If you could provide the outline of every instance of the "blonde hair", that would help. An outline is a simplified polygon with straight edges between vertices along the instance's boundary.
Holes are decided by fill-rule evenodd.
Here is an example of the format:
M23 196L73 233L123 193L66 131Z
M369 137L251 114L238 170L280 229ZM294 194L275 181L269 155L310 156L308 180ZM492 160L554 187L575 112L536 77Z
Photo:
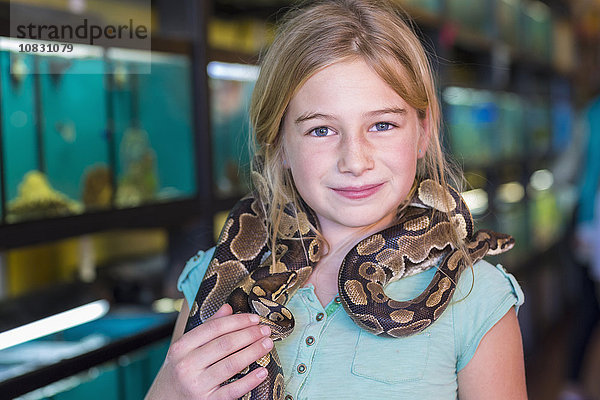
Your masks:
M382 0L329 0L315 3L308 7L291 11L280 26L274 41L262 59L261 70L254 89L250 106L250 116L255 154L261 165L253 166L254 171L262 176L263 183L257 188L263 202L267 206L267 220L273 246L279 231L279 224L285 204L291 203L300 209L300 197L296 191L289 169L283 168L282 123L288 104L300 87L314 74L325 67L338 62L358 58L364 60L400 97L417 110L418 117L425 122L430 134L429 145L423 158L418 160L415 183L427 178L432 179L445 187L450 180L455 187L461 182L462 174L447 172L455 169L449 166L442 151L440 135L441 124L440 108L431 66L426 53L419 39L397 6ZM458 248L463 246L455 241Z

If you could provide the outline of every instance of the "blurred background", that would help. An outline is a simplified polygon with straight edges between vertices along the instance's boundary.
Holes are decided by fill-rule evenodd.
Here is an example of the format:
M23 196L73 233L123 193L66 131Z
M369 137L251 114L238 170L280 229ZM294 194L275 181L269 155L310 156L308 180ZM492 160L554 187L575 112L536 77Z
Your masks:
M290 0L125 0L1 0L0 5L0 398L47 399L142 399L164 358L181 297L175 283L189 257L213 245L227 211L248 190L247 107L258 69L259 55L271 42L279 19L294 3ZM465 170L468 186L464 194L479 225L515 235L517 247L498 259L520 282L527 298L519 313L524 343L530 399L600 399L600 337L595 326L599 315L596 289L600 276L600 199L597 194L600 171L600 0L395 0L411 16L436 69L443 111L446 149ZM147 21L149 47L137 43L78 45L77 51L39 51L42 43L11 38L11 15L19 15L38 25L50 20L75 26L84 19L99 24L119 24L140 19Z

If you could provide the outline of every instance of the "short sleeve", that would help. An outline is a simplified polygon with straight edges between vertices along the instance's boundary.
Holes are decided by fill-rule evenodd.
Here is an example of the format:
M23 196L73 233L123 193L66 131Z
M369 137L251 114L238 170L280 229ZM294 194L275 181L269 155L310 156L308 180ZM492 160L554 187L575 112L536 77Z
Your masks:
M206 251L200 251L194 256L187 261L182 272L178 278L177 287L179 291L183 292L188 304L190 307L195 299L198 289L214 253L215 249L214 247Z
M472 270L465 270L460 279L453 299L457 299L453 305L453 319L455 334L455 347L457 354L457 371L461 370L472 358L483 336L514 306L517 312L519 307L524 301L524 295L518 283L513 275L508 273L500 264L495 266L482 259L474 265Z

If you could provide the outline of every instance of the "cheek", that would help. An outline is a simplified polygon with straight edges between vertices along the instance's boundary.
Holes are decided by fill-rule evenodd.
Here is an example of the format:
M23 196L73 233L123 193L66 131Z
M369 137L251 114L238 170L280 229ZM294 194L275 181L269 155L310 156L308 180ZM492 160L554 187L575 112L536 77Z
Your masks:
M284 153L285 167L289 169L292 176L295 184L298 189L298 183L302 183L306 178L306 166L310 164L308 159L307 161L305 156L295 143L288 139L284 140L283 147Z
M418 157L418 149L416 141L406 141L387 146L382 153L382 158L386 160L386 164L394 166L398 168L406 168L412 165L416 165Z
M284 142L284 154L292 173L295 178L314 176L319 175L324 168L327 161L330 157L328 157L323 147L316 146L308 144L302 139L288 137Z
M328 169L325 160L326 157L322 157L314 151L297 151L289 155L289 168L294 181L295 187L302 198L313 207L312 200L321 197L321 193L322 185L326 176L330 176L327 172Z
M415 178L417 169L417 150L414 145L408 145L391 148L386 152L382 159L386 166L388 171L393 177L395 184L403 187L410 183L410 185Z
M290 162L290 171L294 180L294 182L301 195L308 190L311 186L311 184L318 180L318 174L310 160L309 160L296 154Z
M318 200L320 197L318 189L319 182L318 177L311 174L311 171L305 168L300 168L292 167L290 170L293 180L294 186L300 197L313 209L318 208Z

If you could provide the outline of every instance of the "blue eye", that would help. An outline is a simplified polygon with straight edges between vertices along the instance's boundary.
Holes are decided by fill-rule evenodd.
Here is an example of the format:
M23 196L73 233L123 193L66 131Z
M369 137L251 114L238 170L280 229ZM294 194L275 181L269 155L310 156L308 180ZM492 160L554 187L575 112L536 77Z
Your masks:
M322 126L323 127L318 127L312 130L311 131L310 133L318 137L323 137L328 135L330 130L329 129L328 127Z
M372 131L386 131L392 129L393 125L389 123L385 122L378 122L369 130Z

